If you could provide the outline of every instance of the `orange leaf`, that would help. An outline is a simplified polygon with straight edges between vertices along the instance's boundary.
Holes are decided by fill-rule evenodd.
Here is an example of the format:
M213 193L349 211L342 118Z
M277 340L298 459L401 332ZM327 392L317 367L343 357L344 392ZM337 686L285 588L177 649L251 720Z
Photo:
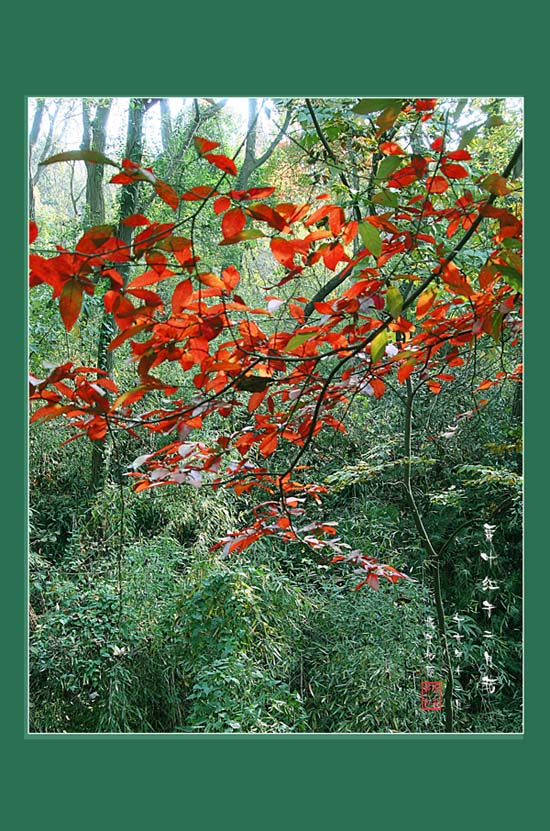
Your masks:
M154 185L155 191L160 198L174 210L176 210L179 204L179 198L175 190L170 185L163 181L157 179Z
M419 296L416 307L416 317L420 319L425 316L432 307L436 298L436 292L431 286Z
M82 303L83 286L77 279L71 278L65 284L61 293L60 302L60 312L66 330L70 331L77 319L79 315Z
M219 142L213 142L203 138L195 137L194 140L195 146L199 154L203 154L219 146Z
M412 373L414 371L415 365L414 361L407 361L401 365L398 369L397 373L397 377L400 384L404 383L404 382Z
M248 412L251 413L259 407L265 397L267 393L267 387L263 391L255 392L251 395L248 404Z
M498 195L502 196L508 194L510 191L507 186L506 179L498 174L495 173L488 176L481 182L481 186L490 193L494 195Z
M266 457L272 454L275 450L277 446L278 442L278 435L277 430L268 434L262 441L259 446L259 450L262 455Z
M147 271L137 276L128 284L127 289L135 289L155 284L175 275L175 272L165 268L162 274L157 273L157 271Z
M34 221L30 221L29 224L29 244L33 243L37 237L38 233L38 229L36 224Z
M441 390L441 383L437 381L431 380L427 380L426 383L427 387L429 388L432 393L438 395Z
M472 288L467 279L453 263L448 263L445 267L442 274L443 279L446 285L453 293L469 297L474 293Z
M225 290L225 285L223 281L218 277L212 273L206 272L198 274L198 279L202 284L216 289Z

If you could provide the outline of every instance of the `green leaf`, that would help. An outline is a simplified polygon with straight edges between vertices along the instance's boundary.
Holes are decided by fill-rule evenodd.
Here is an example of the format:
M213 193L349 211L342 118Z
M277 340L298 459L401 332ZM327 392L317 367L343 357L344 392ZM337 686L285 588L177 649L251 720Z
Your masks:
M403 306L403 298L398 288L391 286L393 287L388 288L386 295L386 309L393 318L399 317Z
M352 112L362 115L380 111L390 107L394 106L399 99L383 98L378 99L374 98L372 99L362 99L352 108Z
M486 127L494 127L501 126L506 124L505 120L499 115L490 115L486 122Z
M399 201L398 194L394 192L388 191L380 191L373 196L371 201L377 204L381 205L385 207L398 207Z
M359 233L364 246L376 257L380 256L382 248L382 242L379 231L373 225L368 222L359 223Z
M309 332L297 334L290 338L283 351L291 351L304 343L312 337L312 333L310 330Z
M377 362L384 353L387 344L388 338L388 334L386 330L384 330L375 337L371 343L371 359L373 364Z
M66 151L52 156L41 162L40 165L47 165L59 162L79 160L99 164L107 164L117 168L121 168L118 164L99 152L92 150L75 150L73 151Z
M505 266L499 265L498 269L505 278L505 282L518 292L523 293L522 282L522 277L521 273L511 266Z
M503 315L498 311L496 311L493 316L492 323L492 336L495 342L498 343L500 339L501 330L502 330Z
M459 145L459 149L463 149L471 143L480 129L482 125L478 125L468 129L464 131Z
M234 244L241 241L244 241L266 237L267 235L258 229L247 229L229 238L222 240L218 245L223 246Z
M398 156L391 156L391 155L384 158L381 162L377 170L375 181L379 181L388 178L395 170L401 166L402 162L401 158Z

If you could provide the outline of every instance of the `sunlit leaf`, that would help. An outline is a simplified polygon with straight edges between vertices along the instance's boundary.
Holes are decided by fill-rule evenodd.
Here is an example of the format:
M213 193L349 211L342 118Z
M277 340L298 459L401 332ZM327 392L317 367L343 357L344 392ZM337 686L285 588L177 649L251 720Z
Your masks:
M371 99L362 99L352 108L352 112L362 115L368 114L372 112L377 112L385 109L389 107L394 107L398 103L401 108L401 102L399 99L383 98L373 98Z
M399 317L403 306L403 298L398 288L391 286L393 287L388 288L386 295L386 306L387 310L392 317L395 318Z
M382 249L382 240L378 229L368 222L361 222L359 225L359 234L364 246L376 257L380 256Z
M371 360L374 365L382 356L385 352L385 349L388 342L388 335L387 330L384 329L371 341Z
M100 152L93 150L81 150L65 151L54 155L39 163L44 166L63 161L82 161L99 164L106 164L118 168L121 166L110 159Z

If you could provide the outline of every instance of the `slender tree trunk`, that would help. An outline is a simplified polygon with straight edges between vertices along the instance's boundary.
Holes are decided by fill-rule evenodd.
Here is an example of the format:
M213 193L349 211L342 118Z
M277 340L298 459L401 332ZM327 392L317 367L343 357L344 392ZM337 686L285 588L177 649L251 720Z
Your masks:
M40 162L47 158L52 148L55 123L58 115L61 104L58 100L55 105L55 108L52 115L47 108L46 111L49 118L49 125L48 134L44 146L40 155ZM44 167L38 166L34 178L34 186L37 185L45 169Z
M29 170L28 174L29 200L28 206L29 210L29 218L34 221L35 217L34 188L33 182L32 167L32 158L40 132L42 122L45 108L45 99L42 98L37 100L33 121L29 137L29 151L28 160Z
M37 104L29 137L28 181L29 195L29 218L35 220L35 201L34 190L43 172L44 168L37 166L36 171L33 176L33 160L43 121L44 112L49 115L49 126L48 133L39 161L44 160L48 155L52 145L54 128L56 119L60 105L58 101L53 115L50 115L46 105L46 99L42 98L37 100Z
M168 99L163 98L160 100L161 120L161 135L163 150L164 154L168 152L171 146L172 138L172 126L170 108Z
M150 99L132 98L129 104L125 156L138 164L142 162L143 142L143 117L150 104ZM101 369L105 369L111 376L113 371L113 356L108 347L115 334L115 327L112 315L105 312L102 319L98 345L97 366ZM121 189L119 221L117 236L130 245L132 237L132 229L121 224L121 220L136 212L138 195L138 183L126 184ZM107 442L105 440L93 442L91 476L91 487L95 490L101 487L105 481L108 465ZM120 271L127 280L127 274L125 267L121 266Z

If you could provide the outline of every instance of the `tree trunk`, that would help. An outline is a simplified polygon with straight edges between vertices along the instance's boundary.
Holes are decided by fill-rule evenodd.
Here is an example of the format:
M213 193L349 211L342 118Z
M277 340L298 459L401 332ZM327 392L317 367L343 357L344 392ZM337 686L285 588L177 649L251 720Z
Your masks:
M34 221L35 217L34 191L32 169L32 156L39 136L45 108L45 99L42 98L37 100L33 121L29 137L29 154L28 158L29 170L28 178L29 194L29 218Z
M163 98L160 100L161 120L161 135L163 150L166 154L170 148L172 139L172 126L171 117L168 99Z
M249 104L247 134L245 144L245 157L237 176L235 184L235 190L247 190L250 176L268 160L280 142L290 122L291 114L290 108L287 104L284 122L278 133L266 150L260 157L256 157L257 124L258 120L258 104L256 98L249 98Z
M150 105L150 99L132 98L129 104L125 156L140 165L142 159L143 143L142 137L143 127L143 116ZM115 334L115 327L112 315L105 312L102 319L98 345L97 367L107 371L112 377L113 367L113 356L108 347ZM138 183L127 184L121 188L119 222L117 236L129 245L132 238L132 229L121 224L121 220L136 212L138 193ZM107 474L108 464L107 443L105 439L93 442L92 455L91 478L91 488L96 490L102 487ZM127 280L127 268L121 265L120 271ZM106 116L102 126L105 128ZM101 134L98 128L98 139Z
M83 134L82 149L92 149L101 153L105 153L106 141L106 128L112 102L112 99L101 99L97 104L94 119L90 121L89 104L85 98L82 103L83 113ZM87 174L86 187L86 224L97 225L105 223L105 206L103 188L104 166L85 162Z

